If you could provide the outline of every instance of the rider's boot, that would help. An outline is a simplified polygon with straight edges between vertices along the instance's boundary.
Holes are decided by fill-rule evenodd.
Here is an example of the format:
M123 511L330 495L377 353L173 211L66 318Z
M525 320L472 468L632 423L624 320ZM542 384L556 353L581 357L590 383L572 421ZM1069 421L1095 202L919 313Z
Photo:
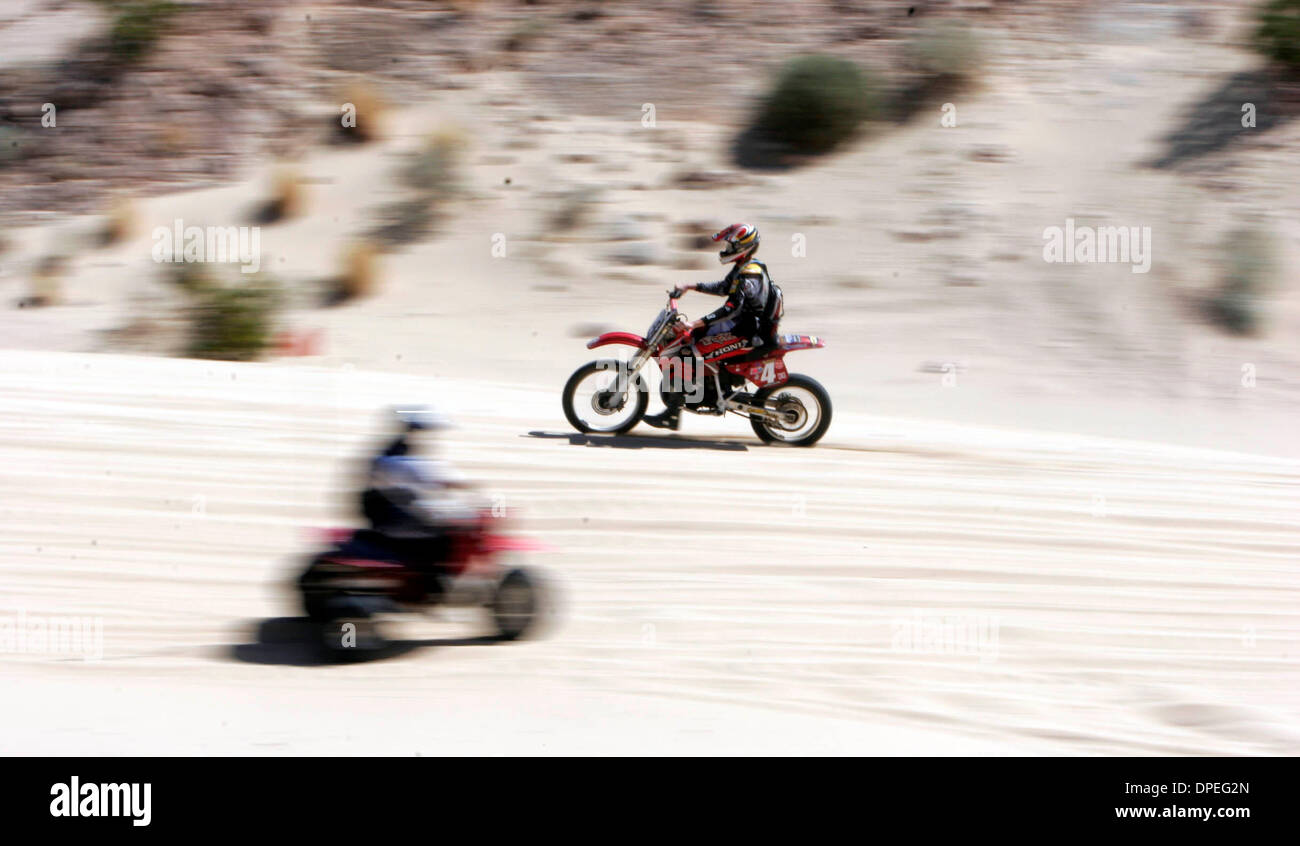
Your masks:
M645 416L642 421L653 427L674 430L678 430L680 426L681 406L680 402L668 405L662 413Z

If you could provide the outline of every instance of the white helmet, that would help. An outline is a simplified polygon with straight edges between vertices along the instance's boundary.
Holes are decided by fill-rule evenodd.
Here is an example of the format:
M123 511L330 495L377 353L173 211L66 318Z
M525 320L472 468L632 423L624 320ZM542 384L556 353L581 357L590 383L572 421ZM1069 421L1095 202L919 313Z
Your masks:
M399 429L406 432L417 431L438 431L451 428L451 421L429 405L405 405L392 408L392 412Z

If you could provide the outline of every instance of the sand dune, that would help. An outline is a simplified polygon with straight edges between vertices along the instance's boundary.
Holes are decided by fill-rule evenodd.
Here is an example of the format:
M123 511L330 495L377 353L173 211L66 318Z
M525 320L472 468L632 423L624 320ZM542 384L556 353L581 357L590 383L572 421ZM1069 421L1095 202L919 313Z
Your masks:
M815 450L763 448L741 421L691 421L680 439L655 434L614 443L575 436L562 421L557 387L466 383L354 370L74 354L0 352L0 615L102 615L104 657L11 653L1 664L5 754L646 753L1297 754L1297 686L1299 462L1224 452L843 414ZM437 395L460 422L446 453L520 514L518 527L555 547L534 562L552 571L561 592L560 615L547 638L509 646L478 646L479 620L459 614L398 625L413 647L389 661L316 667L256 638L260 622L294 613L282 584L309 543L303 528L345 522L349 472L377 436L378 410L396 397Z

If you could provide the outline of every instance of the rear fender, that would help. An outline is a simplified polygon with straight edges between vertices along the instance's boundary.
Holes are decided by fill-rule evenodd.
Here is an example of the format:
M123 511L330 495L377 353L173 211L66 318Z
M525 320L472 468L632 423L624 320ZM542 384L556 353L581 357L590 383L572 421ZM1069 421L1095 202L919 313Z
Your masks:
M355 530L350 528L312 527L304 530L310 542L332 546L344 544L353 537Z
M806 349L822 348L826 346L825 341L817 336L788 334L782 334L777 337L778 347L784 351L790 351Z
M488 535L483 540L483 549L490 553L513 551L550 551L554 548L541 541L531 538L512 535Z

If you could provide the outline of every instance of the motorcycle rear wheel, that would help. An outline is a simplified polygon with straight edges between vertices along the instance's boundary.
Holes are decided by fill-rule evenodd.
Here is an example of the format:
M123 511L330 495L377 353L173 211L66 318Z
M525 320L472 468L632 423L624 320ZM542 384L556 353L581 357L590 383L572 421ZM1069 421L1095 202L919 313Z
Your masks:
M776 411L786 412L791 418L790 428L779 426L757 417L750 417L751 425L756 435L766 443L780 443L795 446L811 446L823 437L831 424L832 408L830 396L822 385L810 377L800 374L791 374L785 383L760 389L754 396L754 404Z
M545 612L543 588L541 581L534 571L527 568L514 568L507 571L497 586L489 607L499 640L507 641L520 639L534 631Z

